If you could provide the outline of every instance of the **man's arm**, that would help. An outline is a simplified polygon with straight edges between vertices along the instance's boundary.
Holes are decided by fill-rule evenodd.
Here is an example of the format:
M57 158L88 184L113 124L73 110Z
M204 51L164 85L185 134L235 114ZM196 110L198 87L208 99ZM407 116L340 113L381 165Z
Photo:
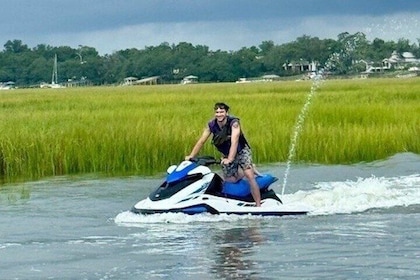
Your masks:
M211 134L209 127L206 127L203 132L201 136L198 140L190 154L191 155L186 156L184 160L188 160L195 157L200 151L203 146Z
M231 136L231 146L229 152L229 154L227 160L230 161L225 164L227 164L233 162L236 156L238 147L240 133L241 133L240 125L238 121L234 121L232 125Z

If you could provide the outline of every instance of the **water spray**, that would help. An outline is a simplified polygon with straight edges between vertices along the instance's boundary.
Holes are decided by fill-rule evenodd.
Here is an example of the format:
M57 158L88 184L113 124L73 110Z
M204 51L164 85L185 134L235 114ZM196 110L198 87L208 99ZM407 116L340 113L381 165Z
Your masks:
M302 129L307 112L310 105L313 97L323 81L324 81L323 77L324 71L328 72L338 67L344 63L349 57L353 57L355 52L358 47L360 36L363 34L356 33L355 35L349 36L346 38L344 38L344 50L338 53L332 53L325 63L324 69L319 72L313 77L311 89L307 96L306 102L302 108L300 113L297 119L291 139L285 173L284 175L282 191L281 195L283 196L287 182L287 180L290 170L290 166L295 154L297 142Z
M285 173L284 172L282 191L281 196L283 196L287 182L287 180L290 170L291 163L295 155L296 147L300 133L301 133L305 118L313 97L320 85L323 80L322 71L313 77L311 89L307 96L306 101L300 112L297 119L291 139Z

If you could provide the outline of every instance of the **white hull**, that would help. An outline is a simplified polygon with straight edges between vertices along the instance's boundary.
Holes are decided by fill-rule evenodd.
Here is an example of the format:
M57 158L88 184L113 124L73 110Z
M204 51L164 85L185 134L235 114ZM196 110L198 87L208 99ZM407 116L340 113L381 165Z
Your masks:
M306 215L311 209L303 205L297 204L283 204L279 201L271 198L263 199L262 202L261 207L255 207L255 202L247 202L239 200L214 196L213 195L203 194L194 199L174 204L167 200L157 201L153 201L147 198L139 202L132 208L132 212L143 214L149 214L173 212L178 212L188 214L198 214L202 213L221 214L254 215L273 216L296 215Z

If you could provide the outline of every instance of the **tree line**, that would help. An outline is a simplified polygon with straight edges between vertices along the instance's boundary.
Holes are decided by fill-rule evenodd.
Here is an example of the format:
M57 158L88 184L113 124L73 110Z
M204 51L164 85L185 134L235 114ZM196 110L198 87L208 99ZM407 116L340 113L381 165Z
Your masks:
M20 40L9 40L4 44L4 48L0 55L0 82L13 81L20 87L36 86L43 82L51 82L54 56L57 55L58 72L59 82L78 81L88 81L94 85L107 85L121 83L125 77L134 77L141 78L155 76L160 76L162 83L177 83L184 77L188 75L198 76L200 82L230 82L235 81L242 77L259 77L266 74L273 74L284 76L300 74L290 70L285 69L284 65L289 63L308 62L315 62L322 67L327 67L329 72L335 74L348 74L357 73L365 70L365 64L357 62L361 60L372 62L374 66L380 66L384 58L390 57L393 51L413 53L416 57L420 57L419 38L415 44L403 38L396 41L385 41L376 37L373 41L366 40L366 34L359 32L352 34L345 32L337 35L337 40L314 37L304 35L291 42L278 45L271 41L263 41L259 46L243 47L236 51L210 50L206 45L195 45L185 42L170 45L167 41L157 46L147 46L143 49L132 48L118 51L101 56L95 48L81 45L76 48L65 46L56 47L44 44L40 44L31 49Z

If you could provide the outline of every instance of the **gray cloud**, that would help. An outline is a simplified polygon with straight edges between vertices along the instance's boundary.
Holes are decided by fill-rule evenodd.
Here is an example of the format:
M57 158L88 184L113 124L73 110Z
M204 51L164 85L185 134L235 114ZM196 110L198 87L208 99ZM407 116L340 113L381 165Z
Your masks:
M303 35L316 36L322 38L334 38L341 32L354 32L361 31L372 37L378 36L384 39L395 39L406 37L411 40L416 40L420 12L419 0L386 1L382 0L261 0L97 0L75 0L71 1L57 0L15 0L13 1L0 1L3 12L0 18L0 43L4 43L8 40L19 39L31 46L44 43L56 46L65 45L71 46L86 45L94 47L102 53L106 53L125 48L155 45L162 42L177 43L181 41L207 45L214 49L223 49L230 50L259 44L262 40L272 40L277 43L289 41Z

